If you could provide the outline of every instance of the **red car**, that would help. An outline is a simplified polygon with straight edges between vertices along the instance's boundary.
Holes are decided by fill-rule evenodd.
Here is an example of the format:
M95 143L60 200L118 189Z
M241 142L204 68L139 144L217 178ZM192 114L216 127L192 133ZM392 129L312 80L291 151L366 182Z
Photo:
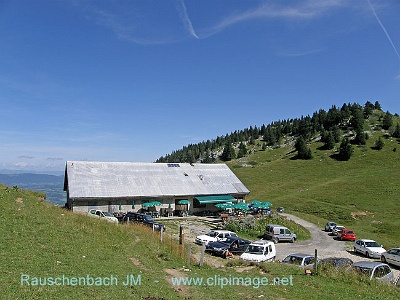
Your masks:
M338 234L338 238L343 241L344 240L354 241L356 240L356 236L354 232L352 230L344 229Z

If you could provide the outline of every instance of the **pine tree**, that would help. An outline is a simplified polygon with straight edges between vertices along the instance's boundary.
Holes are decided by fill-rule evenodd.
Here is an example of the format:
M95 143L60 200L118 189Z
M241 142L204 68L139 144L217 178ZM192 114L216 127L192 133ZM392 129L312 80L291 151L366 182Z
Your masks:
M374 108L377 110L382 110L382 109L380 104L377 100L374 105Z
M235 151L232 146L230 139L228 139L225 144L225 146L221 155L221 160L225 161L229 161L235 158Z
M357 130L356 132L356 136L354 140L354 143L358 145L364 145L366 144L365 133L361 130Z
M303 137L301 135L296 141L295 145L295 149L299 152L298 153L297 157L300 159L311 159L312 157L311 149L308 147Z
M387 111L383 119L382 128L386 130L388 130L392 125L393 127L393 121L392 117L393 117L391 113L388 111Z
M380 150L383 149L384 145L384 143L381 138L380 136L376 141L375 144L375 148L376 150Z
M396 138L400 138L400 125L398 121L397 124L392 135L392 136Z
M335 140L333 135L331 131L329 131L326 136L325 141L325 145L324 143L325 149L326 149L330 150L334 148L335 146Z
M237 157L239 158L244 157L247 153L247 149L244 143L242 141L239 146L239 149Z
M339 155L340 159L345 160L349 160L351 157L353 153L353 148L348 139L345 136L342 141L340 145Z

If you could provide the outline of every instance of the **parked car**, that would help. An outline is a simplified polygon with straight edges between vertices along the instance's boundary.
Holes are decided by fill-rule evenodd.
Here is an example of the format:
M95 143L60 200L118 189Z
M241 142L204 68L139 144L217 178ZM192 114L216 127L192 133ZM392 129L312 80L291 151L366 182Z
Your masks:
M328 257L330 258L325 258L318 261L318 266L323 269L333 268L338 269L345 269L349 267L353 264L353 261L352 260L348 258L334 257Z
M338 225L334 222L327 222L325 226L325 231L329 232L333 232L331 231Z
M152 217L149 215L133 212L129 212L124 215L122 222L126 223L127 222L131 222L140 223L148 226L155 229L155 230L159 231L163 230L164 231L166 230L166 226L163 224L154 221Z
M272 240L275 244L276 243L283 241L289 241L293 243L297 238L296 234L292 233L291 232L287 227L281 225L273 224L267 224L264 235L264 238L268 240Z
M387 264L379 262L365 261L355 262L351 267L351 271L352 270L360 274L362 274L368 276L371 280L375 278L375 279L386 282L391 283L395 282L394 281L394 276L393 272L389 266Z
M275 245L273 242L264 240L259 240L251 243L240 257L242 259L246 261L262 262L275 260L276 254L276 250Z
M210 242L219 241L223 241L227 239L225 238L232 237L237 237L237 234L233 232L226 230L211 230L210 232L204 235L200 235L196 237L194 242L197 244L202 245L204 241L206 245Z
M364 255L368 258L370 257L373 258L381 258L382 253L386 251L382 246L375 241L373 240L364 239L360 239L355 241L354 246L354 252L356 253L358 252Z
M345 230L345 226L340 225L336 225L332 230L332 235L334 236L338 236L339 232L341 232L344 228Z
M396 287L400 288L400 277L399 275L395 281L395 283L394 283Z
M296 265L303 267L309 266L313 264L314 264L315 258L313 255L298 253L294 254L291 254L285 257L282 261L283 264L287 264Z
M400 266L400 248L392 248L381 254L381 261L384 263L386 263L398 266L399 268Z
M276 209L278 213L280 213L284 212L284 207L279 207Z
M118 223L118 219L115 217L110 213L104 211L93 209L92 209L86 214L91 217L105 220L112 223Z
M210 254L218 256L225 258L227 257L228 252L234 255L242 254L246 249L251 242L247 240L242 239L238 237L228 237L223 241L219 241L209 242L206 246L206 251L210 252Z
M356 240L356 236L354 232L352 230L344 229L342 231L338 233L338 238L343 241L345 240L354 241Z

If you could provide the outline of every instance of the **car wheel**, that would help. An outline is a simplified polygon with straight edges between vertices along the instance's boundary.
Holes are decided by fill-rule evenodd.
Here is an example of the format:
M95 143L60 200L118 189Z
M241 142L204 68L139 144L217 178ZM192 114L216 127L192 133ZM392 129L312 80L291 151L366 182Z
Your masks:
M367 250L365 254L366 258L367 258L371 257L370 256L368 251Z
M278 243L278 239L276 238L273 239L274 244L277 244Z
M381 256L381 262L386 263L387 263L386 258L383 256Z
M357 250L354 246L353 252L354 250L354 253L357 253Z
M289 241L292 243L294 243L295 239L293 238Z

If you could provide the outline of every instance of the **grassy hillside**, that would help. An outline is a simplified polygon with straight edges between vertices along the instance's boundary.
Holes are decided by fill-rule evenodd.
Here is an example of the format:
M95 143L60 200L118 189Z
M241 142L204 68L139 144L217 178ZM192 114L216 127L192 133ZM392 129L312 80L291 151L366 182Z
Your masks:
M72 213L45 202L42 194L16 189L6 188L0 185L0 229L1 233L0 252L0 290L2 299L171 299L255 299L260 297L264 299L321 299L322 297L348 299L396 299L398 292L395 288L380 283L370 282L357 276L335 273L329 276L305 276L300 268L283 266L278 263L265 264L259 267L234 260L225 268L215 269L209 266L198 267L198 262L193 261L190 269L185 269L186 259L181 257L174 239L166 233L162 242L146 228L138 226L127 226L111 224ZM50 285L49 280L45 285L43 280L50 278L54 280L63 276L69 278L96 278L98 286L88 281L80 285ZM199 286L172 286L172 277L180 277L203 278L203 283ZM220 286L231 277L241 277L247 285L235 286ZM132 283L127 286L123 284L127 275L134 275ZM260 279L266 277L269 281L268 285L260 285ZM118 281L110 284L105 278L116 277ZM271 285L274 278L279 279L280 285ZM34 277L42 279L42 284L34 281ZM100 282L97 278L103 278Z
M274 263L254 265L235 259L227 262L226 267L199 266L197 261L192 261L191 267L187 268L186 254L180 252L176 237L166 233L162 241L146 227L116 225L75 214L45 202L42 194L0 185L0 287L1 299L183 299L356 299L399 299L398 289L351 274L332 271L315 276L305 276L302 269ZM366 146L357 146L350 161L339 161L335 159L336 150L322 150L322 143L315 140L310 144L314 158L310 160L297 160L293 147L293 139L282 140L281 146L262 151L261 142L256 142L249 156L227 163L251 191L248 199L268 200L276 206L284 206L286 210L323 226L326 221L336 221L355 230L359 237L375 239L386 247L400 246L399 194L400 156L399 140L386 137L388 132L371 130ZM173 284L173 278L204 280L187 286ZM373 149L375 140L382 135L386 146L380 151ZM378 120L371 117L365 129L370 131ZM228 285L233 279L242 280L245 285ZM133 281L124 285L127 276Z
M321 225L327 221L334 221L354 229L360 238L373 238L388 247L398 247L400 243L400 207L398 202L400 193L400 140L388 137L385 131L370 131L366 146L354 146L354 153L349 161L339 161L335 159L336 150L324 150L321 142L313 141L310 145L313 156L312 160L302 160L296 159L293 143L273 150L257 151L244 159L231 161L228 164L251 192L248 198L271 201L275 207L283 206L289 211ZM380 135L385 144L382 150L374 150L374 144ZM372 119L371 125L377 121Z

